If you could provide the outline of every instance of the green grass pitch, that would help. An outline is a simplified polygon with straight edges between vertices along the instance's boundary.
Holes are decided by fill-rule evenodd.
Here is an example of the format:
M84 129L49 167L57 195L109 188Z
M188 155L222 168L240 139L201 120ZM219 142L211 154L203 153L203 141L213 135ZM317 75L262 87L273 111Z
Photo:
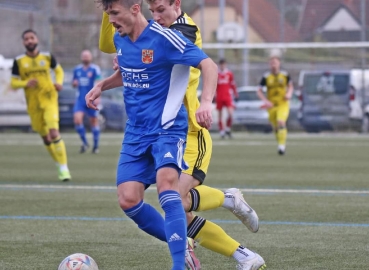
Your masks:
M226 209L218 209L197 214L218 223L229 234L244 245L262 255L269 269L288 270L301 270L324 269L338 270L369 269L369 137L361 135L339 134L312 135L298 134L289 136L286 156L278 156L273 135L236 133L234 140L219 140L215 134L212 161L206 181L207 185L224 189L231 187L241 188L247 201L258 213L261 223L259 232L253 235ZM36 134L8 134L0 134L0 270L55 270L65 256L79 252L88 254L96 260L100 270L157 270L170 269L170 257L166 245L140 231L133 222L127 219L118 206L115 188L115 171L123 134L101 134L100 154L96 155L89 153L79 154L79 140L76 134L63 134L67 147L70 167L73 179L70 183L62 183L57 180L56 169ZM205 270L215 270L236 269L236 264L234 260L199 247L195 250ZM146 200L159 208L155 189L146 192Z

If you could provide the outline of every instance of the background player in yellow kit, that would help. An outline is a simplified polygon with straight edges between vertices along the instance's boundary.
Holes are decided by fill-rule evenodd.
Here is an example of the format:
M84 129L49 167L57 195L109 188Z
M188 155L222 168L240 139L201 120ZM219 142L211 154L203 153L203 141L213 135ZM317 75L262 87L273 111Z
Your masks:
M232 257L239 262L238 269L262 269L265 261L257 254L240 245L240 243L228 236L223 229L214 223L201 217L192 215L191 211L201 211L213 209L223 206L231 211L253 232L258 232L258 218L255 212L247 205L238 189L230 189L225 192L203 185L210 161L212 150L212 140L209 131L203 128L197 123L195 114L200 105L197 96L197 88L199 83L200 71L192 67L189 82L184 101L188 114L189 127L187 137L187 141L184 158L188 164L189 169L181 173L179 186L184 207L187 212L188 228L188 236L199 241L200 245L226 256ZM155 21L165 27L178 30L201 49L202 43L200 30L189 16L181 11L181 0L146 0ZM101 51L108 53L116 53L116 49L113 43L113 37L115 30L109 22L109 17L104 12L101 28L99 46ZM198 261L191 263L186 259L187 266L192 270L201 269Z
M69 181L71 177L67 164L67 157L65 145L60 135L59 128L58 91L62 90L62 86L64 75L62 67L58 64L53 56L47 52L40 52L38 48L38 39L35 31L30 29L23 32L22 37L24 45L26 49L26 53L16 57L13 64L12 73L11 85L13 89L24 88L27 102L27 109L31 120L31 124L34 131L40 134L46 148L57 165L59 179L63 181ZM55 73L55 84L51 76L50 69L53 69Z
M265 73L261 80L258 92L259 98L265 102L264 107L268 110L269 116L269 120L275 132L278 144L278 152L280 155L284 155L286 147L287 129L286 124L289 113L289 100L291 99L293 92L293 85L289 74L285 71L280 70L280 58L276 56L272 56L269 61L270 71ZM267 90L266 97L263 93L263 87L266 87Z

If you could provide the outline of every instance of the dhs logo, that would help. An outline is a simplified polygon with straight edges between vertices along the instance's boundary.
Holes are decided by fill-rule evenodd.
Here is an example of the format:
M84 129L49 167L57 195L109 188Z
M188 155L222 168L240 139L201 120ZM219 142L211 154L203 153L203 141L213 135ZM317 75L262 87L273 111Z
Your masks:
M121 66L120 68L121 70L121 74L125 82L126 81L134 81L138 82L139 81L147 80L149 79L149 75L146 73L142 73L147 69L133 69L125 68Z

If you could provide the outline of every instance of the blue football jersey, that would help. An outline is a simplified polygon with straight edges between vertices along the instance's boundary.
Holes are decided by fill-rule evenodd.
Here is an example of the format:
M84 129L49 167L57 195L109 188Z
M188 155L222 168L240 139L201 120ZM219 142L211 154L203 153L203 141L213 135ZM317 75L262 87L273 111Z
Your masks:
M208 58L206 54L189 40L182 36L180 32L163 27L153 21L149 21L148 25L135 42L131 41L128 36L122 37L116 32L114 39L116 50L124 87L124 100L128 119L125 132L125 141L136 142L151 138L160 134L178 134L185 136L188 127L186 110L183 104L184 97L189 81L190 66L197 67L202 60Z
M94 84L95 81L101 78L101 72L99 66L92 64L86 69L85 70L82 64L80 64L74 68L73 75L73 80L78 80L78 87L77 96L78 102L82 102L85 103L85 97L88 92L93 88Z

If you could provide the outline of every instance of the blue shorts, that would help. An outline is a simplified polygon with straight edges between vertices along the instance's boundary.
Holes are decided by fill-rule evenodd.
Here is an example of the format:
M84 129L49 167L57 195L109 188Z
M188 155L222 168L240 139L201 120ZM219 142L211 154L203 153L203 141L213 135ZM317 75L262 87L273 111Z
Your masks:
M141 182L147 187L152 184L156 184L156 171L162 167L172 167L177 169L179 173L183 170L189 168L183 158L185 146L185 139L177 136L161 135L155 140L132 144L123 143L118 164L116 182L117 186L125 182L132 181Z
M78 112L82 112L86 114L90 117L97 117L99 112L99 111L92 109L88 108L85 101L81 102L83 101L76 100L75 104L74 105L74 110L73 108L74 113Z

